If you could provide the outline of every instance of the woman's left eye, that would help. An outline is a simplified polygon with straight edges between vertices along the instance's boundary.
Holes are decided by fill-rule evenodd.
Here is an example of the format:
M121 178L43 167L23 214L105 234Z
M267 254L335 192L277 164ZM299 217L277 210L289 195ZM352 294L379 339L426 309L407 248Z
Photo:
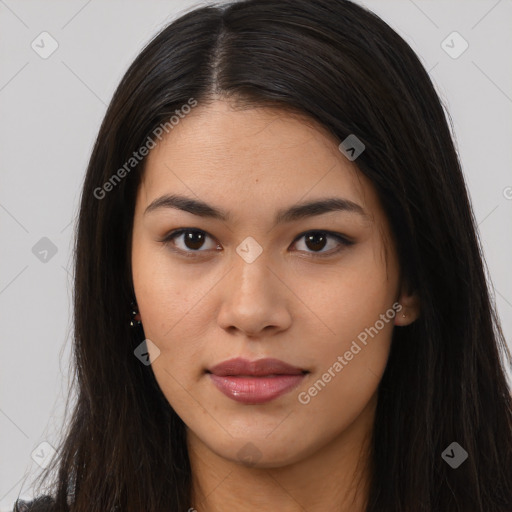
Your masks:
M301 239L304 239L304 245L313 252L308 253L316 256L329 256L338 253L345 247L352 245L355 243L343 235L327 231L313 230L300 234L294 241L294 243ZM205 250L198 250L204 247L204 241L208 238L214 239L204 231L193 228L183 228L170 232L161 242L165 245L172 245L171 250L178 252L183 253L187 256L193 256L198 252L207 252L208 248ZM335 248L328 251L321 252L328 244L328 239L333 239L337 242L338 248L334 243ZM219 244L211 244L215 247L209 247L217 250L221 249ZM182 248L174 241L181 238L182 240Z
M336 254L346 247L353 245L354 242L342 235L337 233L333 233L326 231L309 231L298 236L295 240L305 239L304 245L310 249L324 249L328 244L329 239L335 240L334 249L320 253L315 250L312 254L320 256L328 256Z

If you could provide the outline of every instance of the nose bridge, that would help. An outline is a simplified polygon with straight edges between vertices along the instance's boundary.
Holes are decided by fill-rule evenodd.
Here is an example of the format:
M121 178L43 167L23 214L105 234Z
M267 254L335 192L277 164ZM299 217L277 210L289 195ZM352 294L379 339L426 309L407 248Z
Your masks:
M261 334L264 329L270 326L280 329L286 328L291 322L290 312L280 296L282 284L273 271L267 254L260 246L259 254L254 253L256 246L251 246L252 241L248 241L248 247L241 244L242 252L238 254L240 247L234 255L226 289L222 295L223 297L218 319L220 325L225 329L235 328L252 336Z
M272 285L270 281L269 277L273 275L269 268L269 261L268 254L258 242L253 237L247 237L236 249L236 254L234 257L233 267L234 278L236 283L235 288L245 294L250 294L257 291L261 287L269 289Z

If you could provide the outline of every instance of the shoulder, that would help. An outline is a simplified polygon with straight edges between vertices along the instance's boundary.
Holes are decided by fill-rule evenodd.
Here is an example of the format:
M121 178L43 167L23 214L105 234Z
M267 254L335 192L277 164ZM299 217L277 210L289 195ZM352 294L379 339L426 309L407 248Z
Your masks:
M54 499L47 495L45 495L35 499L31 501L25 501L18 499L14 505L13 512L53 512Z

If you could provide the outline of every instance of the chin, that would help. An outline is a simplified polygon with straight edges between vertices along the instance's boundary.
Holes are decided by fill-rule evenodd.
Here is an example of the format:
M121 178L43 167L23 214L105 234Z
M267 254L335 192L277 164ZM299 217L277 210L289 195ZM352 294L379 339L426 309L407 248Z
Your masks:
M315 450L298 450L294 443L286 442L272 443L265 439L257 440L252 440L248 439L244 440L231 441L228 449L215 450L218 455L239 465L247 468L264 469L284 467L295 463L307 456L309 451L313 452Z

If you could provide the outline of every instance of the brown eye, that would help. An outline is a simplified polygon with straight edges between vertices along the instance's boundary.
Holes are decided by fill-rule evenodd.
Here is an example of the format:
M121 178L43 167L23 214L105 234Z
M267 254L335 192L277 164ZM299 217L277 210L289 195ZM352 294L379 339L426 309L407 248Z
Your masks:
M311 254L321 256L328 256L337 253L345 247L352 245L354 243L338 233L332 233L325 231L310 231L299 235L296 240L304 239L305 240L304 244L309 251L305 251ZM328 245L335 248L333 250L321 251ZM333 239L337 242L335 243L328 244L329 239Z
M319 232L313 234L305 235L305 243L308 248L314 251L320 251L326 246L328 237L324 234Z
M205 238L204 234L200 232L196 231L188 231L183 233L184 237L184 243L186 247L190 249L197 250L203 246Z
M179 250L185 252L205 252L205 250L201 250L205 244L205 242L210 236L202 230L182 228L169 234L162 242L166 245L171 243ZM177 239L182 236L183 236L182 242L179 244L174 241ZM208 249L219 247L214 245Z

